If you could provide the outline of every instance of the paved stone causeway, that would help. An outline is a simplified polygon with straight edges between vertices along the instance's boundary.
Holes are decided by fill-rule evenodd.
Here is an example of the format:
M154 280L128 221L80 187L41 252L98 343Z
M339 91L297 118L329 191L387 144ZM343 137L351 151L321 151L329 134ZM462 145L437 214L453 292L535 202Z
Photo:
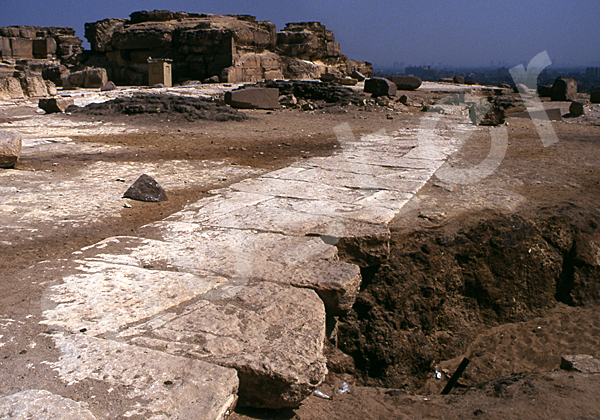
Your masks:
M161 221L143 227L139 236L112 237L74 253L70 260L39 263L49 283L43 301L44 321L62 355L52 366L59 380L67 384L104 382L108 386L126 385L129 392L121 403L123 417L146 418L224 419L235 405L276 408L297 406L316 389L327 373L323 352L327 318L342 313L352 307L361 283L360 264L374 263L385 258L389 239L388 223L458 147L457 133L469 131L461 115L445 115L442 121L437 114L424 113L422 118L408 121L405 128L392 133L379 132L356 139L347 124L336 127L341 150L332 156L300 160L289 167L236 183L190 205ZM36 407L47 407L48 413L63 413L50 418L95 418L85 404L40 390L31 390L0 399L0 413L36 414Z

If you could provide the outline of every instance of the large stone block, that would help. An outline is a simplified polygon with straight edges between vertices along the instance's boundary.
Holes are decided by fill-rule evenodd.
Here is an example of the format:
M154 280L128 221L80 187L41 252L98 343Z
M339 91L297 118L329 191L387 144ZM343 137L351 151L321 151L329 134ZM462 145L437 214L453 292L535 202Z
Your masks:
M234 108L251 109L275 109L279 108L279 104L278 100L279 96L279 89L273 88L247 88L244 89L226 92L225 97L225 102Z
M67 98L59 97L57 98L40 99L38 104L39 108L43 109L47 113L64 113L68 106L74 104L73 98Z
M397 88L395 84L391 81L387 79L378 77L376 78L372 78L365 80L364 89L365 93L371 93L373 97L386 96L393 96L397 93Z
M577 83L574 79L570 78L562 77L558 77L555 81L552 87L551 98L552 101L572 101L577 99Z
M31 419L48 420L52 419L73 420L96 420L95 416L81 404L71 399L57 395L45 390L26 390L0 398L0 418L5 419L15 418L24 419Z
M422 82L420 78L415 76L407 76L398 75L394 76L391 76L390 79L393 83L394 82L399 90L408 90L410 91L418 89L421 86Z
M20 156L22 144L22 138L21 134L17 132L1 130L0 133L0 168L10 168L14 166Z
M20 99L25 97L20 81L16 78L12 77L5 78L0 78L0 98L5 100L16 99Z
M56 54L57 48L57 44L54 38L50 38L36 39L33 40L33 55L38 58L46 58L49 56Z
M10 39L6 37L0 37L0 58L8 58L12 57L12 52L10 44Z
M29 39L17 38L11 38L11 43L12 57L17 58L33 58L33 41Z
M31 97L44 97L48 96L48 92L46 83L41 76L33 76L31 77L25 77L20 79L23 91L26 96Z
M600 91L595 91L590 93L590 102L596 104L600 103Z

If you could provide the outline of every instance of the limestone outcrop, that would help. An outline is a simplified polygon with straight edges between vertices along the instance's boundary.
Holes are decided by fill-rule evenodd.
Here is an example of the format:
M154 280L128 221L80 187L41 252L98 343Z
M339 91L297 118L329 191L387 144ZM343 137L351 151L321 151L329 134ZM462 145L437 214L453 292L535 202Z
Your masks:
M318 78L321 74L333 72L348 75L355 71L372 75L371 63L353 61L342 55L339 43L335 42L333 33L317 22L291 23L278 33L274 24L267 21L256 21L256 17L245 15L216 15L162 11L142 11L132 13L129 19L108 19L86 24L85 35L91 46L91 53L87 65L103 67L108 71L108 79L120 84L141 85L147 83L147 58L173 60L173 77L175 81L192 80L203 80L217 76L221 82L250 82L286 78Z

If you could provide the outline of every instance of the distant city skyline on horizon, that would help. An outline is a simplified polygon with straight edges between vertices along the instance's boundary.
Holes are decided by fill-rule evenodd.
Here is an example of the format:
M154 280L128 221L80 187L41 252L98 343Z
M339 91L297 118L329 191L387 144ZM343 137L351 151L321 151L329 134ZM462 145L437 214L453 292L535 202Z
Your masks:
M128 18L133 11L154 9L218 14L250 14L261 20L270 20L281 31L287 22L319 21L332 31L341 45L342 53L353 59L371 62L377 68L391 68L397 63L413 66L440 64L448 68L490 68L497 62L499 67L510 67L520 64L526 65L538 53L547 51L553 64L551 68L580 68L600 66L600 39L595 21L600 14L600 2L596 0L583 0L572 6L557 0L534 0L525 4L515 0L507 0L501 4L473 4L466 0L457 0L451 3L438 0L416 4L405 1L384 0L372 5L365 5L353 0L335 4L323 4L315 0L308 0L300 4L261 0L250 3L227 0L208 0L200 7L192 0L170 1L153 0L144 2L124 0L108 8L101 4L87 0L67 0L59 7L46 8L34 0L5 0L5 12L0 17L0 26L22 25L43 26L71 26L90 49L84 36L84 24L108 18Z

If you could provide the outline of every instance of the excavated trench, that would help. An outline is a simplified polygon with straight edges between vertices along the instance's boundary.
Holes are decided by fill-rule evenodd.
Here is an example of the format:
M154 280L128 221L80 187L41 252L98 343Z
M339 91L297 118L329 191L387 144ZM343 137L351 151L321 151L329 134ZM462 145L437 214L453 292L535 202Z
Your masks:
M412 392L427 392L425 385L434 375L440 363L463 355L478 335L492 327L510 323L524 322L544 315L560 304L590 307L600 303L600 217L598 209L588 211L569 202L551 209L542 209L533 217L522 214L506 215L490 211L469 213L439 229L391 229L389 257L379 265L364 264L361 290L353 308L338 320L337 349L329 348L329 370L339 374L351 374L362 385L402 389ZM341 249L340 255L347 254L348 250Z

